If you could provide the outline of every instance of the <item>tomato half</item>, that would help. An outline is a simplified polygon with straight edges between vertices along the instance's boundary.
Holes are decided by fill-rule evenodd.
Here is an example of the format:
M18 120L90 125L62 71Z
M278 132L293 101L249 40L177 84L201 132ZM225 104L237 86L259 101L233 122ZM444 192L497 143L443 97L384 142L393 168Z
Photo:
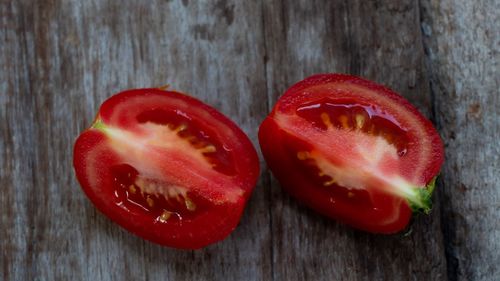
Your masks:
M391 90L361 78L340 74L320 74L308 78L292 86L279 100L270 114L261 125L259 131L259 140L263 154L271 170L284 189L309 206L325 215L362 230L379 233L393 233L404 229L408 224L413 211L429 212L431 207L431 195L436 177L443 162L443 147L441 139L432 124L405 99Z
M255 185L259 171L258 157L254 148L247 136L231 121L213 108L189 96L176 92L157 89L137 89L122 92L111 97L103 103L92 126L79 136L74 147L74 166L77 177L85 193L99 210L124 228L143 238L159 244L177 248L196 249L223 239L233 231L238 223L245 205Z

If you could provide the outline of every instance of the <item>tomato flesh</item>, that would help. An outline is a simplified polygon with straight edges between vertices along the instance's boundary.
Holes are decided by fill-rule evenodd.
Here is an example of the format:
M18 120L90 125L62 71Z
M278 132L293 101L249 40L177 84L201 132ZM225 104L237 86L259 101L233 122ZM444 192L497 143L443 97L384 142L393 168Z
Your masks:
M217 140L215 132L202 129L203 124L194 119L190 118L188 113L178 110L169 110L169 111L157 109L143 111L137 117L137 121L141 124L149 122L156 124L168 126L170 130L175 131L180 138L186 140L195 148L202 151L206 158L214 165L214 169L226 175L233 175L236 173L232 164L234 160L229 150L226 148Z
M378 107L358 103L354 101L330 101L327 99L310 104L305 104L297 108L297 115L307 120L317 127L323 130L327 130L328 126L332 126L339 129L346 130L358 130L366 134L383 137L389 143L396 147L399 155L402 156L406 154L408 142L406 131L392 116L385 112L381 112Z
M149 241L176 248L195 249L209 245L226 237L237 225L247 200L257 180L259 168L256 152L246 135L232 122L214 109L192 98L179 93L154 89L140 89L122 92L108 99L101 107L93 126L80 135L75 144L74 165L77 177L84 191L99 210L126 229Z
M120 165L112 166L111 169L115 185L115 195L117 202L117 206L133 212L144 212L148 213L160 223L164 223L168 222L172 223L183 220L193 220L195 216L206 211L210 206L210 202L194 193L185 191L174 187L167 187L166 194L159 193L159 189L169 185L164 182L154 181L141 178L139 173L131 166L127 164Z
M392 233L402 230L408 223L411 216L411 208L429 210L430 204L426 187L436 175L443 160L442 143L432 124L404 99L390 90L363 79L347 75L325 74L308 78L291 87L281 98L259 129L259 140L263 154L270 168L285 189L300 200L322 213L360 229L380 233Z

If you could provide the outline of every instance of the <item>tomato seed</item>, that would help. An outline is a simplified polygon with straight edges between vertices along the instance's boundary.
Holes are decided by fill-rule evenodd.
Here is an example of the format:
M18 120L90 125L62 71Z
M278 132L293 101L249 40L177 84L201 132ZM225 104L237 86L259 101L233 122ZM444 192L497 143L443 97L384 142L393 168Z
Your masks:
M146 200L148 205L150 206L148 207L153 207L154 205L154 200L150 198L152 197L148 196L147 196Z
M137 193L136 192L136 189L134 185L130 185L129 187L129 191L133 194Z
M323 112L322 114L321 112L321 118L326 127L329 128L333 127L333 126L331 122L330 117L327 113Z
M195 211L196 209L196 204L188 198L186 196L185 201L186 208L190 211Z
M355 118L356 124L356 128L358 129L362 129L364 125L365 121L365 118L360 114L356 114Z
M178 133L187 129L187 126L184 124L179 125L176 129L174 129L175 134L176 133Z
M305 151L301 151L297 153L297 158L300 160L305 160L309 158L309 153Z
M341 124L344 129L349 129L351 128L349 123L348 121L348 117L345 115L341 115L340 117L339 115L339 120Z
M330 186L335 183L337 182L332 178L332 179L323 183L324 186Z
M208 146L204 146L204 147L200 149L199 148L200 152L205 153L211 153L216 152L216 150L215 146L211 145L206 145Z
M171 217L172 213L172 212L164 210L162 214L158 217L158 220L163 223L167 222L167 220Z

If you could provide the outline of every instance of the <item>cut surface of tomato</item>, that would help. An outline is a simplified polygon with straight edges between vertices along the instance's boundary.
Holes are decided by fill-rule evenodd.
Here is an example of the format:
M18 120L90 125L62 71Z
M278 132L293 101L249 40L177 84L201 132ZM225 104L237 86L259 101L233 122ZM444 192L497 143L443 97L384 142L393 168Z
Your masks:
M76 141L74 149L74 166L77 178L88 197L101 212L126 229L147 240L170 247L189 249L197 249L221 240L230 234L238 224L245 205L256 183L259 171L258 157L254 148L247 136L230 120L214 109L196 99L177 92L157 89L137 89L122 92L111 97L103 103L92 126L81 134Z
M391 90L362 78L341 74L320 74L308 78L294 85L280 98L270 114L261 125L259 131L259 140L262 152L269 167L284 189L309 206L323 214L362 230L380 233L393 233L404 229L408 224L413 211L428 213L431 207L431 197L435 180L444 159L442 142L433 125L406 100Z

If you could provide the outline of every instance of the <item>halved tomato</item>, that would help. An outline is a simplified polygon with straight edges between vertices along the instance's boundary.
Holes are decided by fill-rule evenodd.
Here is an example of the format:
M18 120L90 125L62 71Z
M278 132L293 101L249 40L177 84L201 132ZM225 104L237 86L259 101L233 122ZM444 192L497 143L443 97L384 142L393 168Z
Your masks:
M292 86L278 101L273 110L260 127L259 140L263 154L270 168L284 189L309 206L321 213L359 229L379 233L393 233L404 229L409 222L413 211L429 212L431 207L431 195L436 177L443 162L443 147L441 139L431 123L406 100L388 88L354 76L339 74L320 74L308 78Z
M136 89L122 92L113 96L103 103L92 126L81 134L76 141L74 149L74 166L78 180L88 197L101 212L126 229L145 239L164 245L177 248L196 249L223 239L232 232L238 223L245 205L255 185L259 171L258 157L254 148L247 136L231 121L213 108L193 98L177 92L154 89Z

